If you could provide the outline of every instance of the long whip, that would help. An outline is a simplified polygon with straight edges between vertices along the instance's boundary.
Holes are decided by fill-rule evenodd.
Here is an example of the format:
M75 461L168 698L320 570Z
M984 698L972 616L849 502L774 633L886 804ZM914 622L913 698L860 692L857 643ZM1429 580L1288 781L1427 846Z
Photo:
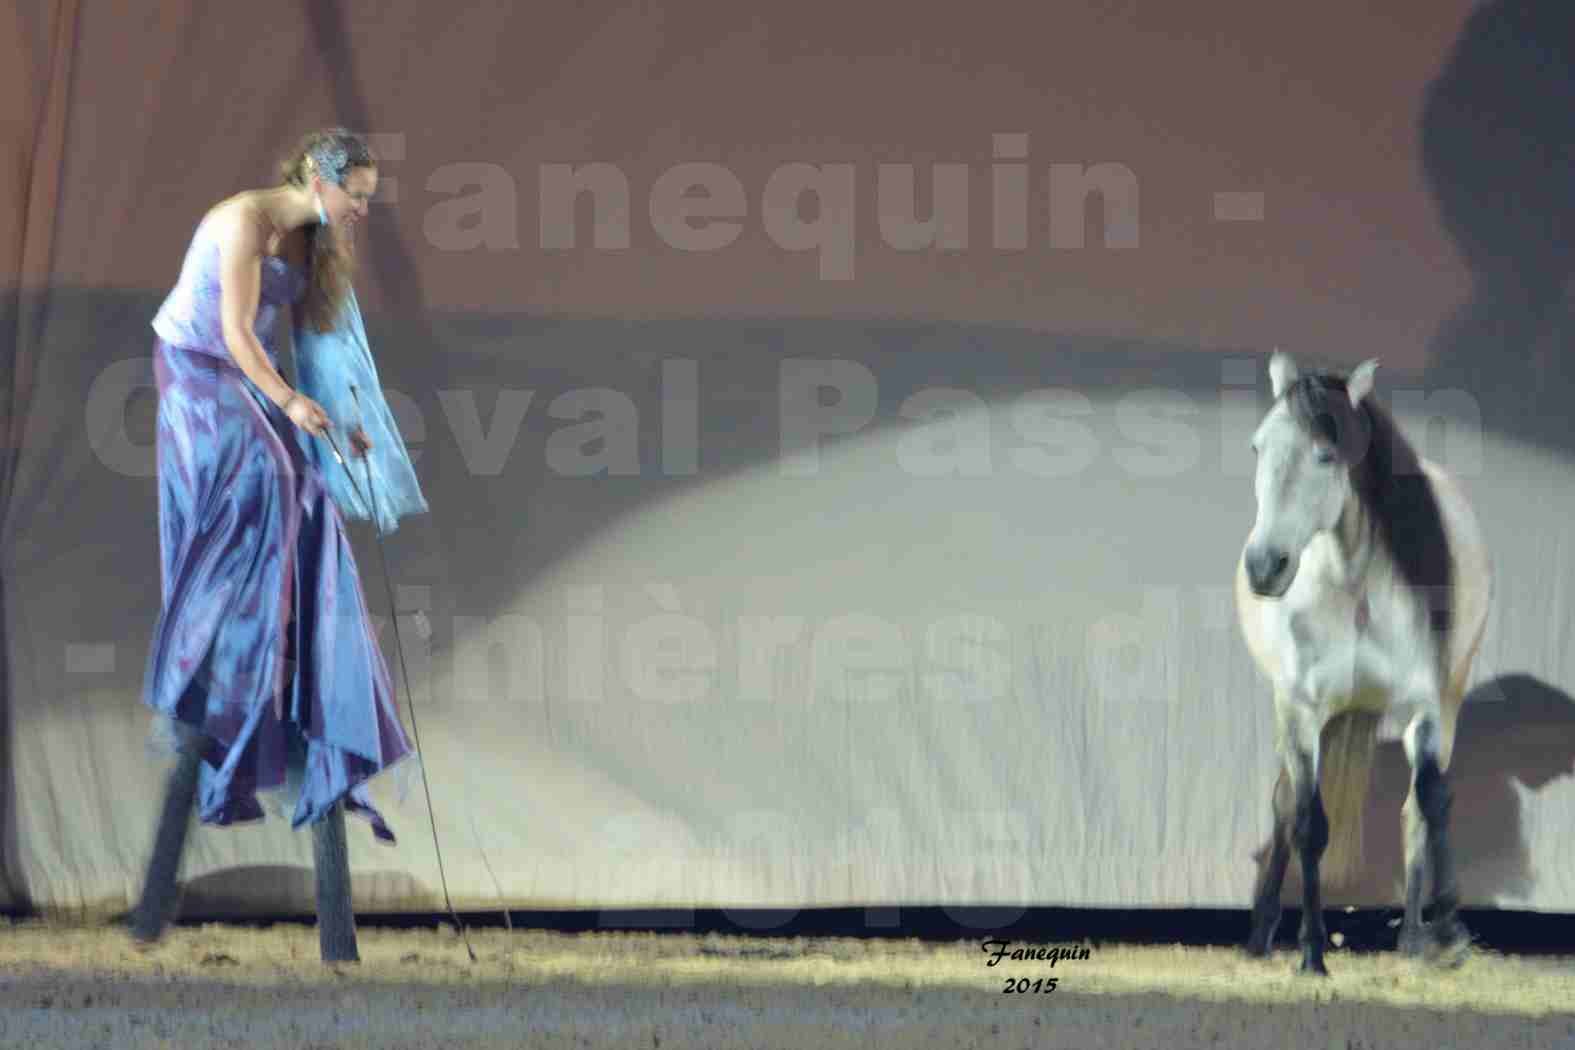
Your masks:
M449 914L466 947L470 959L473 963L479 960L468 938L468 934L453 905L448 887L427 774L420 739L413 697L400 634L398 610L382 534L379 527L369 462L363 452L367 489L363 494L330 430L325 428L324 433L332 448L336 459L344 469L352 485L370 509L375 537L391 609L396 649L405 686L406 699L429 816L442 889ZM361 416L361 408L356 388L352 383L350 390L357 406L357 414Z

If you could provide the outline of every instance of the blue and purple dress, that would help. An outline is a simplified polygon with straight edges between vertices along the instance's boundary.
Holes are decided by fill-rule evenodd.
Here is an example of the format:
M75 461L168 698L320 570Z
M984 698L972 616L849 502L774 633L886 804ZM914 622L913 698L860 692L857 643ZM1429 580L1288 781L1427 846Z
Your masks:
M220 244L205 220L194 233L177 283L155 316L154 366L158 392L157 443L162 602L146 671L144 700L154 711L191 727L203 747L197 806L202 823L221 826L264 818L257 792L285 787L290 752L305 756L292 824L298 827L324 818L336 803L369 820L378 839L392 843L395 837L367 795L368 781L411 753L395 704L391 680L373 630L344 523L316 466L303 457L293 423L244 375L228 351L221 329ZM263 259L255 334L277 368L273 333L278 314L304 299L309 275L281 257Z

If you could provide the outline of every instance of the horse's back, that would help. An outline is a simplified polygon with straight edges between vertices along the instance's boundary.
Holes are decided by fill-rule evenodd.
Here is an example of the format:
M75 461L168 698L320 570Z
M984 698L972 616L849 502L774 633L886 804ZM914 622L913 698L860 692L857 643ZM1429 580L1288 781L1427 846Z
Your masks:
M1438 503L1450 549L1452 569L1452 623L1449 659L1450 676L1462 687L1472 659L1484 633L1494 590L1493 566L1479 521L1471 504L1457 480L1439 464L1424 459L1421 464Z

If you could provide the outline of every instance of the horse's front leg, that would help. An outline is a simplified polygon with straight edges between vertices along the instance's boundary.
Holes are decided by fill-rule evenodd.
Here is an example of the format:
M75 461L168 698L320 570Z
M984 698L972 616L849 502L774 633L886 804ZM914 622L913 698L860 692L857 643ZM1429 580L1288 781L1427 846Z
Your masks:
M1415 775L1413 774L1411 786L1402 808L1405 886L1403 919L1398 940L1398 948L1403 955L1420 956L1425 953L1426 941L1422 917L1423 905L1422 896L1429 875L1426 854L1426 829L1419 812Z
M1291 830L1294 819L1294 799L1287 774L1282 768L1275 785L1272 798L1273 828L1269 855L1259 875L1254 894L1251 931L1246 948L1248 956L1263 957L1270 954L1282 911L1281 894L1291 852Z
M1279 746L1292 797L1291 841L1300 859L1303 884L1303 911L1299 940L1301 949L1300 972L1327 976L1324 959L1326 932L1322 911L1319 864L1329 839L1329 828L1319 789L1318 770L1321 721L1310 704L1288 701L1277 706Z

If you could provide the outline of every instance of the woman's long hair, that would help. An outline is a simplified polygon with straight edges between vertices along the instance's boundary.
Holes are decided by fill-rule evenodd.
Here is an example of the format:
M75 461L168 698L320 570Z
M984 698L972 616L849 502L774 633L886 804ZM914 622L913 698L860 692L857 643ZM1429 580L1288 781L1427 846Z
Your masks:
M354 247L350 238L337 236L329 227L312 224L305 229L310 267L310 281L304 304L305 321L319 332L331 331L348 294L355 266ZM315 173L340 186L350 170L360 167L376 168L376 158L362 138L341 127L313 132L304 137L294 152L281 166L281 174L285 183L295 186L307 186Z

